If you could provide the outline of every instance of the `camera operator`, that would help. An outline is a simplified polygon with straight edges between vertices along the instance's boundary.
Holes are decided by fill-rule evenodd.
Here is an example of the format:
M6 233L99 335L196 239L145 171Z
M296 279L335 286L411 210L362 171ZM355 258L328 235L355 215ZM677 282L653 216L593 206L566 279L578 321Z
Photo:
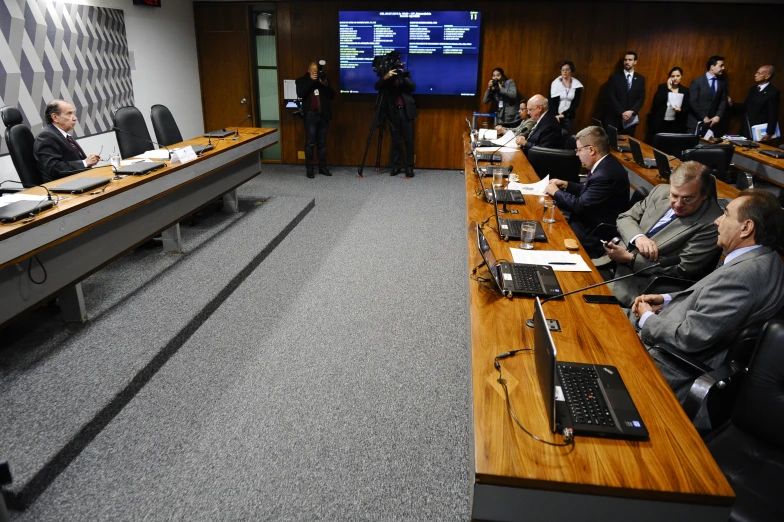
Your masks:
M306 135L305 151L306 165L306 174L308 178L314 178L313 153L317 141L318 145L318 167L319 173L329 177L333 174L327 169L326 156L326 138L331 116L330 100L334 98L335 92L329 85L326 75L316 62L311 62L306 74L295 81L297 96L302 99L302 106L304 114L304 123Z
M518 113L518 94L514 80L507 78L502 68L495 68L492 73L492 78L488 83L488 87L484 95L483 103L491 103L491 109L496 112L496 125L514 129L521 123L521 119Z
M388 100L390 129L392 141L391 154L392 171L390 175L394 176L400 173L403 166L407 178L413 177L414 149L414 126L413 121L417 115L415 103L410 93L415 91L416 87L409 71L405 71L397 53L391 53L385 57L390 63L378 69L379 80L375 83L375 90L383 91ZM401 166L401 136L405 150L405 162Z

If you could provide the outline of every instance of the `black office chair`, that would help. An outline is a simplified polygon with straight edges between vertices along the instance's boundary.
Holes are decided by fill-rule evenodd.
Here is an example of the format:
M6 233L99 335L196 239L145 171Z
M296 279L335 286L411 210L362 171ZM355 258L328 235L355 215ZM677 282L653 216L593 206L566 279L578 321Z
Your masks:
M696 161L708 167L711 173L715 178L726 182L728 178L728 173L734 152L734 147L730 143L729 146L720 145L693 149L684 150L681 159L684 161Z
M29 187L42 184L44 179L38 168L34 153L34 137L31 130L24 124L21 112L15 107L6 106L0 109L0 117L6 127L5 138L13 164L24 186Z
M653 136L652 147L660 151L670 155L675 156L681 159L682 151L695 148L699 142L699 137L691 134L665 133L658 133Z
M629 208L633 207L637 203L645 199L649 195L650 191L646 187L642 186L638 186L632 194L630 198L630 203Z
M151 107L150 117L156 139L159 144L167 146L173 144L183 142L182 136L174 119L168 108L160 104L156 104Z
M116 127L115 132L116 137L122 158L126 158L139 155L150 149L154 148L146 124L140 111L135 106L126 106L116 110L114 114L113 126Z
M565 139L563 149L572 151L576 151L577 146L576 145L576 136L574 135L568 135Z
M732 414L731 421L713 432L706 439L706 445L734 490L736 497L729 520L737 522L784 520L784 504L781 500L781 471L784 467L784 349L784 321L774 319L766 324L758 342L744 382L741 388Z
M541 179L548 175L552 178L557 178L566 181L579 182L579 171L581 167L581 162L573 150L554 149L534 146L530 149L528 155L528 161Z

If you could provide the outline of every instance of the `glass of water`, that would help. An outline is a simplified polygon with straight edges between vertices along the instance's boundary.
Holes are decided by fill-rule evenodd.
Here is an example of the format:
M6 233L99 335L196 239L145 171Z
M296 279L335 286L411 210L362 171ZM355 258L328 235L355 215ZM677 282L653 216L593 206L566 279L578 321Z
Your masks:
M116 153L114 151L110 157L110 163L113 168L118 169L121 167L121 158L119 153Z
M524 223L521 228L521 236L523 243L519 244L519 248L529 250L535 248L533 243L536 229L535 223Z
M745 174L747 182L747 187L751 189L752 188L754 188L754 178L752 174L748 173Z
M493 186L497 189L503 188L503 170L499 168L495 168L493 171Z
M544 212L542 221L546 223L556 223L555 215L555 211L556 205L554 200L549 199L544 201Z

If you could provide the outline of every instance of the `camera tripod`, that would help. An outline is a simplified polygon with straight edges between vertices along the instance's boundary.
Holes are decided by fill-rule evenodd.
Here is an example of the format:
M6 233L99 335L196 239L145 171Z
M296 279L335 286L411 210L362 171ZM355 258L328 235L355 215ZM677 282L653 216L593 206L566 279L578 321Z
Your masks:
M377 151L375 167L378 172L380 169L380 161L385 124L388 120L391 132L395 132L390 115L389 99L385 89L382 88L379 92L376 99L373 116L368 134L361 164L358 169L359 176L363 178L363 172L367 156L373 135L377 128L378 130Z

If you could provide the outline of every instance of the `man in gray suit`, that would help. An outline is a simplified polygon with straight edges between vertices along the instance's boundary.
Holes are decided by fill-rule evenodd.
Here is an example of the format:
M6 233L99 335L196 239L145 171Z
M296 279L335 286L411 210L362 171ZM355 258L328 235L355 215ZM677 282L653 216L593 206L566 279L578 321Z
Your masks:
M708 59L706 74L695 79L689 86L689 98L690 108L687 120L687 132L694 134L698 123L703 123L703 133L710 128L714 134L720 134L719 125L725 115L728 104L728 90L724 76L725 65L723 56L713 56Z
M608 258L617 263L615 277L624 276L652 265L661 257L674 255L680 258L679 264L666 268L653 268L633 277L609 284L610 288L625 308L631 307L634 300L656 276L665 275L689 279L698 279L715 267L719 253L717 244L718 230L714 222L722 213L715 198L709 195L712 180L708 168L696 161L688 161L678 166L670 178L671 185L661 184L654 188L647 198L639 202L628 211L619 215L616 223L623 243L618 245L604 244Z
M640 336L681 403L686 399L693 378L683 373L654 347L660 344L680 350L706 365L714 368L722 363L727 351L726 344L739 329L767 321L784 306L784 264L773 246L779 244L784 226L784 212L775 197L760 189L748 189L730 202L723 214L716 221L719 233L718 243L726 257L723 265L685 291L664 295L644 295L637 297L632 307L632 313L639 318Z

